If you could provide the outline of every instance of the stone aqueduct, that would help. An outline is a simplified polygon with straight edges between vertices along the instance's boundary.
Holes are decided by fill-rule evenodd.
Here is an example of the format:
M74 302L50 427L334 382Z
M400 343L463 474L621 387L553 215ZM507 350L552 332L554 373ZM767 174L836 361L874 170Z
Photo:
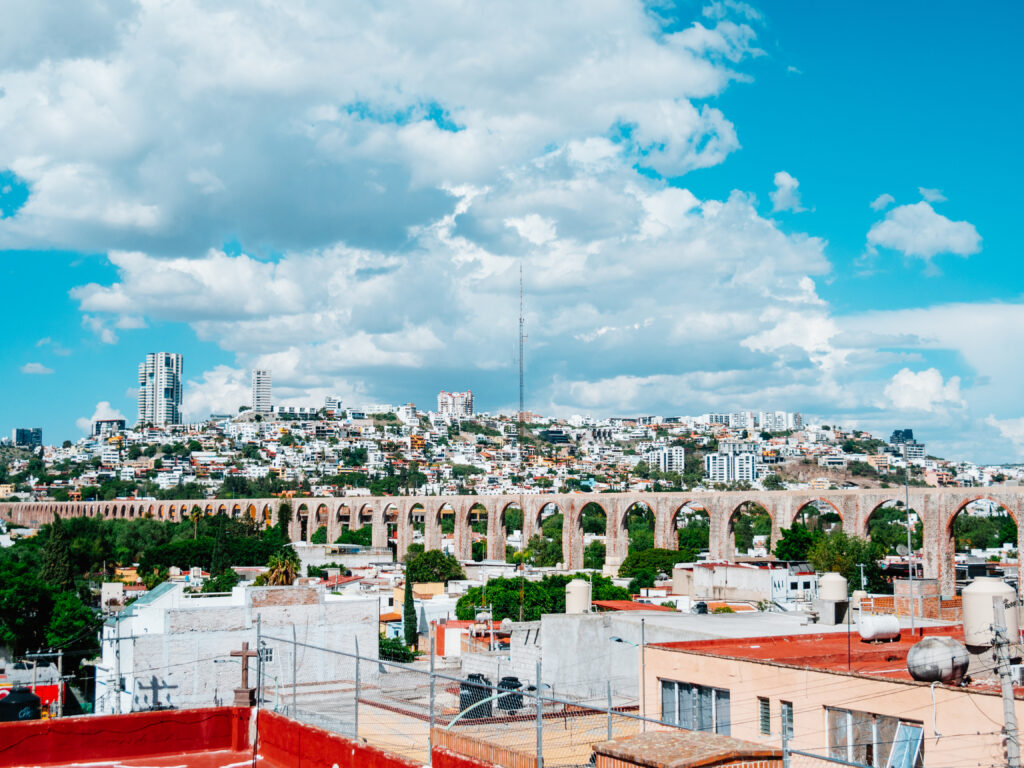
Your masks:
M412 541L415 522L424 524L426 549L441 548L441 515L454 516L455 550L459 559L469 559L471 550L470 511L487 512L487 558L504 560L506 543L504 515L508 508L522 509L525 539L540 531L542 511L550 505L563 515L563 557L568 569L583 567L582 508L596 502L607 516L607 561L616 565L627 555L626 515L636 506L644 503L654 512L656 548L677 548L677 539L673 532L677 517L695 508L707 512L710 526L710 556L714 559L733 559L732 523L744 504L751 502L762 506L772 518L772 542L780 537L780 529L789 527L800 510L816 501L840 515L844 532L866 537L870 515L889 502L903 500L903 488L821 491L768 491L513 495L475 496L413 496L268 499L214 499L179 501L119 500L96 502L33 502L0 504L0 519L33 527L48 523L56 513L63 517L136 518L148 517L171 521L185 520L196 505L207 515L222 513L235 518L249 517L262 525L277 524L279 506L288 502L292 507L291 540L308 539L321 525L327 528L328 541L334 541L343 529L372 525L372 545L384 548L391 528L397 532L397 551L403 554ZM923 576L940 580L943 594L953 594L955 578L952 531L954 518L972 501L988 499L1004 507L1018 524L1018 549L1024 545L1024 527L1018 523L1024 511L1024 488L911 488L910 503L924 523Z

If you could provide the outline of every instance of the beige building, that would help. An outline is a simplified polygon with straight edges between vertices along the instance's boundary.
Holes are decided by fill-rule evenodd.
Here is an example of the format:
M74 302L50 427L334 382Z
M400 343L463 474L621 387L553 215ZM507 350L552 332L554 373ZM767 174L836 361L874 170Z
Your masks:
M987 766L1004 764L1002 734L1003 710L997 678L980 679L964 687L916 682L907 673L906 657L911 646L921 638L904 630L900 641L876 644L864 643L856 633L849 642L845 633L668 643L647 646L645 662L646 709L664 721L781 748L783 728L789 729L791 748L884 768L895 744L920 743L921 755L916 766ZM963 640L960 627L923 630L928 635L948 634ZM1024 689L1016 688L1017 721L1024 723Z

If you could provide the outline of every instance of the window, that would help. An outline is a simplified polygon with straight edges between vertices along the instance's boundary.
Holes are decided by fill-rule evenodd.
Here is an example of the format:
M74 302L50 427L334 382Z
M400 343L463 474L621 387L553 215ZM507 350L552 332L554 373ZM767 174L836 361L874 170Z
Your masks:
M766 735L770 735L771 731L770 702L768 698L758 697L759 723L760 729L760 733Z
M731 730L730 695L728 690L673 681L661 680L662 721L674 725L691 730L714 732L729 735Z
M794 734L793 719L793 703L781 700L780 705L780 729L783 736L784 740L788 741L792 740Z
M265 663L272 663L274 659L274 652L273 647L265 646L259 650L261 660Z
M790 582L790 589L795 591L798 587L798 582L793 581L795 582Z
M922 724L909 721L902 721L896 717L836 708L826 707L828 751L828 756L880 768L920 768L923 764Z
M803 583L803 587L806 591L807 590L811 588L811 584L810 581L804 581Z

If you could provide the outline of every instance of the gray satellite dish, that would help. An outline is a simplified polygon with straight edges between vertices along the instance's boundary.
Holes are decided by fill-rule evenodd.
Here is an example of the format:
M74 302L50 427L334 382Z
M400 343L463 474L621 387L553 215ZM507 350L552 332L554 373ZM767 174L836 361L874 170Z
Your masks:
M905 544L899 544L896 549L898 555L902 556L906 556L910 554L910 551Z

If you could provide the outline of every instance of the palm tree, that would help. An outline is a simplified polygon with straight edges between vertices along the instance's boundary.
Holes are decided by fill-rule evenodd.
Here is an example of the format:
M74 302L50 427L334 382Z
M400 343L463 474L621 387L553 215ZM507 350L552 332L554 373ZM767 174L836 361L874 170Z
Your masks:
M298 568L298 559L294 551L290 549L273 555L268 559L268 569L266 573L266 584L270 586L289 586L293 584L297 576Z
M189 514L189 520L193 523L194 529L194 540L197 539L197 529L199 520L202 519L203 514L202 511L198 505L194 505Z

